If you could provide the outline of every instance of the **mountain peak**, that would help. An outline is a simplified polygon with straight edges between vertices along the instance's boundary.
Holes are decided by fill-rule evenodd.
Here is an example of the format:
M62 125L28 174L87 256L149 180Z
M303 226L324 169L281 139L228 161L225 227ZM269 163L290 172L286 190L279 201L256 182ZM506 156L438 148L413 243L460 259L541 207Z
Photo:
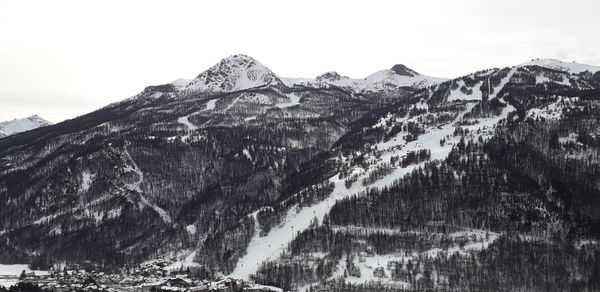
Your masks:
M343 76L342 76L338 73L334 71L331 71L324 73L316 77L317 80L322 80L337 81L343 78L348 78Z
M0 137L4 137L21 132L28 131L40 127L45 126L53 124L37 115L33 115L28 117L19 119L15 119L8 121L0 122Z
M36 114L25 118L32 121L35 121L46 124L50 124L52 123L48 121Z
M403 76L411 76L409 77L419 76L420 74L413 70L402 64L395 64L390 70L394 72L395 74Z
M251 57L246 55L240 54L236 54L222 59L215 65L210 69L217 67L217 68L230 67L238 67L236 68L251 67L259 64L262 66L258 61Z
M246 55L238 54L223 59L215 65L200 74L193 80L185 86L185 89L216 92L228 92L252 88L262 86L280 81L278 77L268 68L254 59Z
M576 74L587 71L594 73L600 71L600 67L591 65L578 63L574 62L565 62L560 60L547 58L548 59L539 58L533 59L529 62L518 65L519 66L537 66L546 68L554 70L564 71L569 73Z

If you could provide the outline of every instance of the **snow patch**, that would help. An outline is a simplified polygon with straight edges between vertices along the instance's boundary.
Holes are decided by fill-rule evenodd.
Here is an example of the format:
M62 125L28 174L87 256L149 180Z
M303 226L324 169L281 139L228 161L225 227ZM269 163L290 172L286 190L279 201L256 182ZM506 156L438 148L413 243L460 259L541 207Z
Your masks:
M194 262L197 252L195 251L191 251L187 250L189 251L184 251L177 255L177 257L176 261L166 267L166 269L171 271L175 271L189 267L196 267L200 266L200 264L196 262Z
M209 100L205 105L205 109L202 111L206 111L215 109L217 99L211 99L213 100Z
M188 118L189 118L190 115L186 115L188 116L179 117L177 121L181 124L185 125L189 131L194 131L198 128L195 125L190 122Z
M251 155L248 149L244 149L243 152L244 156L246 156L248 160L252 162L253 160Z
M95 177L95 175L90 173L89 171L85 171L83 172L82 173L82 180L80 188L80 193L82 193L88 191Z
M196 231L196 227L192 224L187 226L186 227L186 231L191 235L195 235L197 230Z
M10 264L8 265L4 264L0 264L0 287L5 287L7 288L18 283L19 281L18 277L20 276L23 271L32 272L36 275L40 276L44 276L49 275L49 271L34 270L30 270L27 264Z
M291 93L286 96L288 96L290 100L289 102L276 104L276 107L281 108L286 108L295 106L300 104L300 99L302 98L294 93Z

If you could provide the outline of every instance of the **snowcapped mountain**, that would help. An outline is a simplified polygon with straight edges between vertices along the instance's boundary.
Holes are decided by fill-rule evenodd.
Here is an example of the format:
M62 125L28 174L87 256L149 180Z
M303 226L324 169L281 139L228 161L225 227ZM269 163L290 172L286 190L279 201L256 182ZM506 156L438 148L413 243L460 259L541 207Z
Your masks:
M185 90L193 92L230 92L268 86L285 86L292 87L297 85L320 88L334 86L348 89L358 93L367 91L372 92L396 90L400 87L406 87L423 88L440 83L449 79L424 76L401 64L394 65L391 69L378 71L362 79L355 79L340 75L336 72L328 72L320 75L313 79L309 78L286 78L278 76L265 66L251 57L244 55L234 55L224 59L192 80L180 79L170 83L178 90Z
M327 72L318 76L314 79L302 78L281 78L289 86L298 85L317 87L325 87L332 86L349 89L355 92L384 92L393 91L403 87L424 88L449 80L446 78L440 78L422 75L411 69L399 63L388 70L382 70L374 73L362 79L356 79L343 76L336 72Z
M16 133L28 131L37 128L49 125L53 124L52 123L42 118L37 115L35 115L25 118L15 119L8 121L0 122L0 138L8 136Z
M214 66L203 72L197 77L187 84L183 89L194 91L227 92L237 91L274 84L281 83L278 77L269 69L259 62L248 56L244 55L233 55L222 60Z
M148 87L136 96L69 121L0 139L0 262L50 261L89 262L105 267L121 267L159 258L171 262L171 269L189 268L201 273L226 275L297 290L369 287L370 291L415 290L492 290L501 279L483 283L499 267L517 284L507 283L509 288L540 287L558 278L564 264L578 267L575 286L595 278L584 261L599 254L600 188L596 180L600 175L600 70L594 66L544 59L505 68L487 69L449 80L424 76L401 64L356 80L331 71L310 79L281 78L250 57L238 55L226 58L196 78ZM530 266L543 271L544 282L512 267ZM515 266L504 259L528 259Z

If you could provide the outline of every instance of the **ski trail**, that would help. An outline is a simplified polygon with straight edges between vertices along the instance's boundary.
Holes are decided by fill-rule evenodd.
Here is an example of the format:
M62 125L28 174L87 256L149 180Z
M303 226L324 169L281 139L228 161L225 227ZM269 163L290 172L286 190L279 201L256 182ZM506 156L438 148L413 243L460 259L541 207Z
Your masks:
M178 118L177 122L186 126L189 132L190 131L194 131L198 129L198 127L193 124L189 121L189 117L206 111L212 110L215 108L217 99L212 99L205 103L205 108L199 111L191 113L185 116Z
M327 180L335 185L333 192L325 199L311 206L305 207L297 211L296 206L292 206L287 213L282 224L274 228L265 236L260 237L260 226L255 225L255 233L248 246L246 254L239 259L235 269L229 276L235 278L248 280L251 274L257 270L262 262L277 259L284 251L294 238L296 233L306 230L310 225L313 218L317 218L321 222L337 201L365 191L369 188L389 186L393 182L427 163L423 162L419 164L414 164L403 168L397 167L389 174L367 186L363 186L362 180L368 176L369 171L362 172L357 180L349 189L345 187L344 179L339 179L337 174ZM376 148L384 151L377 163L369 168L372 170L378 166L388 162L391 156L402 156L411 151L422 149L431 149L431 160L443 160L448 156L454 144L458 143L461 137L453 137L454 123L444 125L438 129L431 129L427 133L420 135L418 139L404 144L402 137L403 133L399 133L394 142L387 142L379 143ZM496 117L481 119L479 124L471 125L466 128L475 129L479 126L493 125L505 117L506 113ZM458 115L454 121L460 121L466 113L470 112L476 103L469 103L466 109ZM439 141L444 137L447 142L441 146ZM257 211L251 215L256 219ZM402 146L399 150L397 146Z
M131 191L135 192L140 196L141 202L144 205L152 208L161 218L164 222L168 224L172 223L172 219L166 211L160 207L151 203L143 194L141 189L141 185L144 180L144 175L135 162L126 148L124 148L124 154L132 164L126 166L125 171L135 172L138 176L138 179L135 183L125 184L125 188Z
M488 94L489 98L488 99L490 100L496 97L498 94L505 86L510 80L515 73L517 69L516 68L512 68L508 74L507 75L507 76L502 79L500 84L496 87L494 88L494 92L490 94ZM489 85L488 88L490 87Z
M192 114L178 118L177 122L186 126L189 132L190 131L194 131L198 128L193 124L191 123L188 118L192 115L196 114L197 113L192 113Z

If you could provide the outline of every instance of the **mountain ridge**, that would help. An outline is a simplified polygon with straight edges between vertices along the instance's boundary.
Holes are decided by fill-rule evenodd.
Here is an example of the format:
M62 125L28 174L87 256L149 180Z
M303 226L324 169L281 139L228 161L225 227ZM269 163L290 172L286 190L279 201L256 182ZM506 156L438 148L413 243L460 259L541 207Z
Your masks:
M333 71L323 73L314 78L288 78L278 76L260 62L246 55L238 54L225 58L193 79L179 79L170 83L176 88L182 90L218 92L228 92L270 85L282 85L286 86L305 85L318 87L337 86L357 91L372 91L381 90L384 85L400 87L405 86L429 86L448 79L424 76L401 64L394 65L391 69L378 71L362 79L355 79L343 76Z

